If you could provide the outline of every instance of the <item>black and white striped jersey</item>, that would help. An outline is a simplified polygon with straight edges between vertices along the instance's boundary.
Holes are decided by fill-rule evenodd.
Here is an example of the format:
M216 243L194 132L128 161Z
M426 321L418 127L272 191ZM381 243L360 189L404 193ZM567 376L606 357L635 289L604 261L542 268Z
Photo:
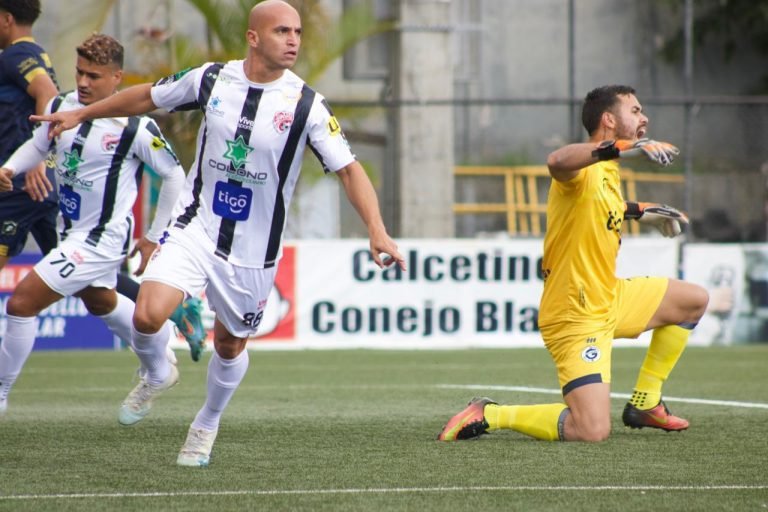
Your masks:
M280 79L264 85L248 81L243 68L244 61L238 60L224 64L209 63L197 68L184 71L158 81L151 90L153 102L159 107L175 110L200 109L204 115L197 137L196 159L187 179L179 204L184 206L174 225L183 228L192 224L201 227L215 244L217 255L238 266L261 268L273 266L281 255L281 241L290 202L300 171L305 148L309 145L327 172L338 171L355 160L339 125L325 99L291 71L286 70Z
M144 166L148 165L162 177L168 176L179 167L178 159L153 120L147 117L99 119L85 122L71 130L66 131L52 141L47 139L48 123L42 123L33 133L32 143L41 155L48 153L49 165L55 168L56 187L58 191L61 214L59 218L61 239L82 240L106 257L118 257L126 252L128 244L127 234L133 223L132 208L135 201ZM50 100L45 112L74 110L84 107L78 100L76 91ZM27 165L19 162L20 167Z

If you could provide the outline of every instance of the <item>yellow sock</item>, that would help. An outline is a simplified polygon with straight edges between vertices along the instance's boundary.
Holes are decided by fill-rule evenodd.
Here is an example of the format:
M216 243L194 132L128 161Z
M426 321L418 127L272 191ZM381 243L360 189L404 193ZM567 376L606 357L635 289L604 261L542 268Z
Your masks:
M494 404L485 405L484 414L485 418L489 425L489 430L509 429L543 440L553 441L560 440L565 416L563 412L568 408L564 403L551 404L531 405L524 406L514 405L501 406Z
M673 369L684 349L691 332L690 330L676 325L671 325L655 329L644 361L640 370L630 403L640 409L650 409L656 406L661 399L661 387Z

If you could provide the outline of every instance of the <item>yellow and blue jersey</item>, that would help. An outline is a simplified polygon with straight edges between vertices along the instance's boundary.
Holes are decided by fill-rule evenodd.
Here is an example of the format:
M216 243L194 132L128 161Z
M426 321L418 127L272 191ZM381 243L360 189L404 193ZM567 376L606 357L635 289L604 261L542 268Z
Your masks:
M540 304L539 325L544 326L564 323L599 323L610 318L616 292L616 260L621 240L624 205L620 184L619 167L617 161L602 161L585 168L574 178L566 182L552 181L549 191L547 213L547 230L544 242L544 251L542 267L545 278L544 290Z
M42 47L30 37L24 37L15 41L0 54L0 110L3 114L0 118L0 165L6 161L16 149L32 136L33 125L27 118L35 112L36 100L27 93L28 86L40 73L47 73L57 85L55 72L48 56ZM24 180L23 176L14 179L14 191L6 194L20 194Z

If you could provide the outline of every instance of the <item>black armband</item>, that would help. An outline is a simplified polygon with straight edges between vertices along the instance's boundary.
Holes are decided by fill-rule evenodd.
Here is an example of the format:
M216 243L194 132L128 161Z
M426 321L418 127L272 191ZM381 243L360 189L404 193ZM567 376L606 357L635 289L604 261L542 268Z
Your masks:
M592 156L597 157L601 161L608 160L612 160L620 157L620 151L615 145L615 140L608 140L600 143L596 149L592 152Z
M624 203L626 206L624 214L624 219L632 219L636 220L640 218L643 214L643 210L641 209L639 204L635 202L630 202L628 201Z

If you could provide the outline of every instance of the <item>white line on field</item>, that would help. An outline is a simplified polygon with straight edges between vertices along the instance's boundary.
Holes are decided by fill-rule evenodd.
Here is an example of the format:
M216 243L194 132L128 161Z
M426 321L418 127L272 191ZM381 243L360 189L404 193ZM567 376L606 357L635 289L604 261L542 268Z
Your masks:
M245 496L304 495L353 494L425 493L436 492L523 491L574 491L578 492L611 491L716 491L764 490L768 489L768 485L687 485L635 485L631 486L469 486L435 487L320 489L283 489L212 491L146 492L138 493L91 493L14 495L0 496L0 501L25 500L112 498L175 497L194 496Z
M479 385L440 384L435 387L446 389L490 390L497 391L514 391L526 393L533 393L562 395L562 391L558 389L541 388L522 386ZM691 403L708 405L729 406L733 407L750 408L768 409L768 404L764 403L702 399L696 398L686 398L663 396L665 402L674 402ZM619 393L611 393L610 397L620 399L627 399L631 398L631 394Z

